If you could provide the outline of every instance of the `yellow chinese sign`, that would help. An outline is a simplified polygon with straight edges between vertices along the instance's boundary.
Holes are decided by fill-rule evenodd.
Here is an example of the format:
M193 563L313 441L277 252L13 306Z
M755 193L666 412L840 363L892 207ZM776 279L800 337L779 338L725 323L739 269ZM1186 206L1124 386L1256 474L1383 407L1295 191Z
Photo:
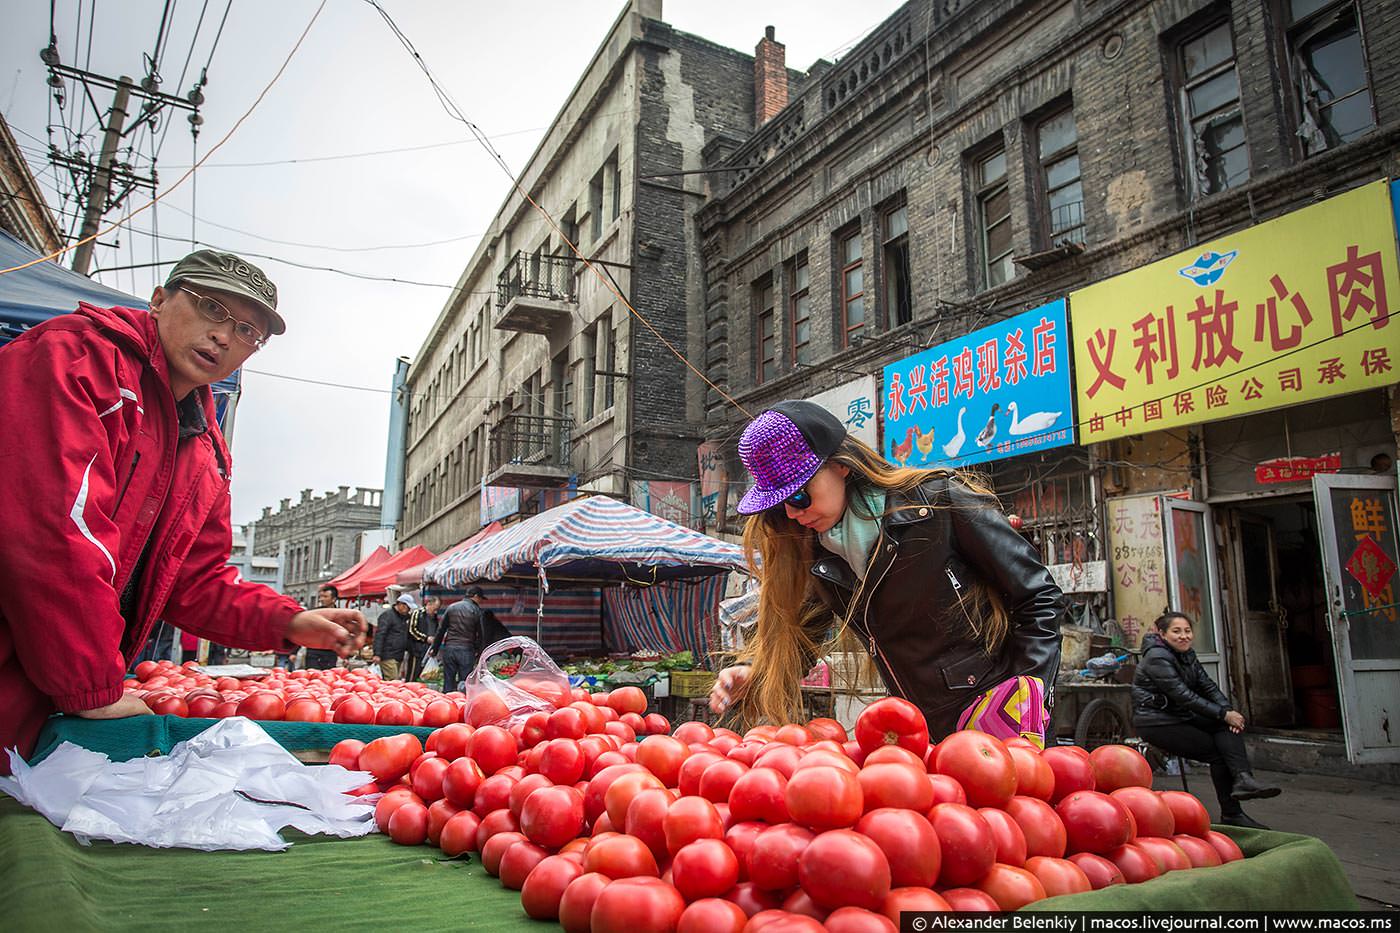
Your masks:
M1246 414L1400 382L1400 322L1391 322L1390 301L1400 302L1394 221L1386 182L1377 182L1072 293L1070 300L1081 443L1086 443Z

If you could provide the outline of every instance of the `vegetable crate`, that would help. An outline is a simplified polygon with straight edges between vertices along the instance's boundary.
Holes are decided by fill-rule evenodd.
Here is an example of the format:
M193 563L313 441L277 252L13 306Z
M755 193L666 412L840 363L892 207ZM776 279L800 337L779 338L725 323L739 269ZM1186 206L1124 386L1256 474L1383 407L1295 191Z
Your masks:
M671 671L670 676L670 691L672 695L680 697L699 697L708 696L715 682L716 676L713 672L702 670L693 671Z

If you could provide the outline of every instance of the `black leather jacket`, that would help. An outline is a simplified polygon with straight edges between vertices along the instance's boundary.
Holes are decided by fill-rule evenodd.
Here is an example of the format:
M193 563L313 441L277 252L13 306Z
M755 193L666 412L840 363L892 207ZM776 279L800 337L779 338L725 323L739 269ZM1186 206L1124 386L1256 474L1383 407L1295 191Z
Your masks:
M1013 676L1032 675L1044 681L1049 704L1060 660L1060 625L1067 609L1065 598L1030 544L1012 528L992 498L977 494L958 479L932 478L907 494L889 493L873 562L850 618L893 694L906 698L923 709L934 742L955 730L958 717L978 694ZM973 629L972 587L979 582L999 596L1010 617L1010 629L999 652L990 657ZM813 569L819 595L844 619L858 582L845 560L820 548Z
M1174 650L1154 631L1143 636L1144 651L1138 664L1132 685L1133 721L1136 727L1182 724L1198 717L1214 721L1223 720L1224 714L1233 708L1226 697L1201 665L1194 650L1181 653Z

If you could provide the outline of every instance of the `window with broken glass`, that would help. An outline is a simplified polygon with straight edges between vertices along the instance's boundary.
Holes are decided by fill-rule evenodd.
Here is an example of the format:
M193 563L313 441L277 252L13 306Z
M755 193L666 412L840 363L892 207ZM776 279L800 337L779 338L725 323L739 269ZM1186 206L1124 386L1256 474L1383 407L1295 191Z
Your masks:
M1286 22L1287 48L1298 108L1296 133L1307 157L1359 138L1376 127L1361 19L1354 0L1284 0Z
M1232 32L1229 20L1221 20L1180 43L1178 51L1182 81L1180 97L1193 196L1200 197L1220 192L1247 181L1251 175Z

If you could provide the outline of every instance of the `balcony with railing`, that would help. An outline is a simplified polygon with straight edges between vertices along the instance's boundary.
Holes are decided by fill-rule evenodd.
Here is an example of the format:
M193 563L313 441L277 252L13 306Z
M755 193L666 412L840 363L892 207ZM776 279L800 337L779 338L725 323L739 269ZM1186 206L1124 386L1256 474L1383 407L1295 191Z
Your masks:
M569 320L577 304L574 272L575 263L572 257L517 252L498 276L495 327L499 329L544 334L550 333L556 326Z
M490 430L487 485L544 488L555 488L567 485L573 472L572 457L573 419L517 413L506 416Z

